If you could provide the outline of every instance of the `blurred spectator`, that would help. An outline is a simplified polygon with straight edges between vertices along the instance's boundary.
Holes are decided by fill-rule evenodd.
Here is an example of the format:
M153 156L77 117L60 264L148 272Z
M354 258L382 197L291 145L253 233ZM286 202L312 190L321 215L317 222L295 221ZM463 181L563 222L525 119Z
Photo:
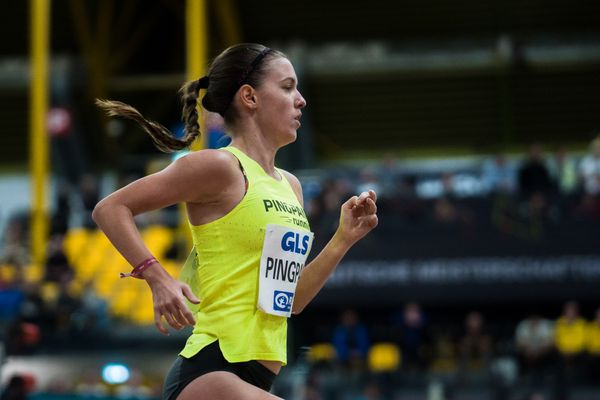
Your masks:
M80 301L80 307L72 316L72 321L76 324L79 331L87 331L91 333L100 333L107 332L110 326L110 320L107 301L99 296L95 291L93 283L90 280L85 286Z
M83 208L82 213L83 211L83 226L90 229L95 229L96 225L91 217L92 212L99 200L99 187L98 182L95 176L90 174L85 174L82 178L79 185L79 190Z
M310 214L311 227L315 233L315 241L313 244L312 254L316 254L325 244L325 238L330 237L337 229L339 218L339 207L348 196L348 193L353 193L352 187L346 179L341 178L337 179L329 179L324 182L322 186L322 190L319 196L311 205L311 216Z
M401 314L392 321L394 336L394 341L399 344L402 354L402 366L410 370L424 371L427 361L425 354L425 347L428 343L426 318L419 304L414 302L406 304Z
M388 198L393 197L397 195L398 189L398 173L396 165L396 161L394 157L391 153L384 154L383 162L379 170L380 186L380 191L378 194L378 198Z
M563 314L556 322L555 327L555 344L558 351L564 358L572 358L581 354L585 348L586 321L579 316L579 308L577 303L573 301L569 301L564 305Z
M19 218L12 218L8 223L5 231L4 242L0 251L0 264L8 264L13 265L16 269L18 277L22 273L22 269L29 263L30 259L29 250L27 245L28 241L26 229L24 221Z
M577 303L573 301L569 301L564 305L563 314L555 323L555 343L559 356L558 374L556 381L556 398L559 400L568 399L570 390L576 379L580 374L582 365L582 357L585 347L586 329L587 325L584 319L579 317L579 308Z
M600 195L600 136L599 136L593 140L590 145L590 152L581 161L579 168L584 187L585 193L594 196Z
M541 383L543 372L547 369L551 362L554 348L554 329L552 321L543 318L535 313L519 323L516 330L516 343L521 367L524 373L531 376L534 384Z
M64 280L69 280L73 277L74 272L64 252L63 245L64 236L60 234L55 234L50 237L47 250L48 254L45 267L45 273L44 280L48 282L60 282Z
M354 310L348 309L343 311L340 317L340 323L335 329L333 335L333 341L339 361L344 365L356 369L361 369L365 364L366 357L370 344L366 327L360 322L357 314Z
M368 192L369 190L373 190L377 193L381 193L381 185L378 178L376 171L371 167L364 167L359 174L359 181L356 187L356 193L359 194L363 192Z
M75 327L72 323L72 317L80 307L80 299L72 294L69 286L70 280L63 279L59 284L59 292L56 307L56 326L57 332L66 339L70 338L71 333Z
M553 157L549 162L548 168L552 179L556 184L560 194L565 195L572 195L577 189L579 184L577 170L577 166L575 160L569 155L565 146L561 146L557 150Z
M593 320L588 324L586 336L586 349L588 353L588 370L590 382L600 382L600 307L598 307L595 312Z
M50 234L53 235L65 235L69 226L69 220L71 208L69 198L69 184L63 183L58 185L56 196L56 203L54 212L51 219Z
M26 400L28 397L28 387L27 382L24 376L16 375L12 376L7 385L1 393L0 400Z
M582 159L579 170L583 182L584 192L581 200L574 213L582 218L587 219L587 218L600 219L600 136L591 142L590 149L590 153Z
M543 147L539 142L531 145L528 156L521 164L518 171L518 182L519 192L523 199L528 200L533 196L537 194L546 198L551 193L553 186L548 169L546 166Z
M438 326L434 329L434 333L432 335L432 361L430 366L430 370L435 373L448 375L456 372L458 362L457 349L455 341L452 334L446 329Z
M484 187L484 190L490 193L514 193L516 186L516 172L514 167L507 160L504 154L498 152L493 158L484 162L482 169L482 183Z
M485 332L484 325L484 320L482 314L478 312L470 312L465 319L465 332L463 336L459 341L459 353L461 368L463 371L480 372L487 369L492 355L492 338Z

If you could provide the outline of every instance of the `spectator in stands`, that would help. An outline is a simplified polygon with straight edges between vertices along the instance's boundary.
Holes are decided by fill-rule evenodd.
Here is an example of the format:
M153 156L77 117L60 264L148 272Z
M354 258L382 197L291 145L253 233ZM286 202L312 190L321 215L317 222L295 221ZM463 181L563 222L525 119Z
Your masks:
M396 165L396 160L391 152L384 154L383 162L378 171L380 186L381 190L381 194L380 198L390 198L396 196L398 189L398 169Z
M484 321L482 314L478 312L470 312L465 319L465 332L459 341L459 350L460 366L463 373L466 372L474 373L487 371L492 354L492 338L485 332Z
M574 359L582 354L585 349L586 321L579 316L579 307L577 302L573 301L569 301L564 306L562 316L556 321L555 328L555 344L558 351L565 359Z
M79 193L81 197L82 207L82 223L85 228L95 228L96 226L92 219L92 213L95 206L98 202L100 198L98 181L94 175L90 174L86 174L81 179L79 186Z
M24 268L30 262L30 258L25 223L21 218L13 217L6 225L4 239L0 253L0 264L4 264L11 265L15 271L15 277L14 281L21 282L24 272Z
M579 170L583 184L585 194L597 197L600 196L600 135L590 143L590 151L581 161L579 168Z
M65 235L69 227L69 219L71 211L71 206L69 197L70 195L70 189L68 183L63 182L58 185L56 196L56 205L51 220L50 235Z
M554 329L553 322L542 318L540 315L534 314L522 321L517 325L515 339L521 368L526 375L531 378L532 384L536 385L540 383L543 377L543 373L547 370L552 360L554 348Z
M370 343L366 326L360 322L357 312L351 309L346 309L341 313L340 322L334 330L333 337L333 344L336 350L338 359L343 365L352 369L356 369L360 370L364 367L366 358Z
M71 339L74 330L73 321L73 315L81 308L81 300L73 294L70 287L71 279L64 275L62 279L59 283L59 291L55 310L56 332L64 339Z
M425 356L425 347L428 343L427 320L419 304L414 302L410 302L405 305L400 315L393 318L392 325L392 329L394 338L401 350L402 358L402 367L408 370L423 371L427 364L427 360Z
M98 295L95 290L92 281L86 283L81 298L81 306L77 315L79 325L81 330L86 330L93 332L102 333L108 331L110 325L110 321L107 301Z
M586 340L586 348L588 355L588 364L589 382L600 382L600 306L595 310L594 319L587 325Z
M572 195L579 188L579 179L577 171L577 165L574 159L569 154L565 146L560 146L555 153L553 158L549 162L548 167L551 178L556 185L560 194L564 196Z
M514 166L510 163L508 161L503 153L498 153L491 159L485 161L482 167L482 182L486 191L490 193L494 193L513 194L516 188L516 172Z
M590 143L590 153L583 158L579 167L580 175L583 182L584 193L580 203L576 209L576 214L583 218L589 218L600 219L600 135Z
M555 323L555 345L559 356L558 375L556 381L556 396L560 399L567 399L571 387L579 373L582 367L582 358L585 347L586 331L587 325L585 320L579 316L579 305L574 301L569 301L564 306L562 316Z
M44 280L48 282L59 282L71 280L74 275L74 271L68 260L64 251L63 243L64 237L62 234L54 234L49 238L47 250L48 254L45 266L45 273Z
M361 192L367 190L373 190L378 193L382 192L381 191L381 184L378 176L374 168L368 166L363 168L362 168L359 174L359 179L358 183L356 187L356 191Z
M545 161L544 150L541 144L535 143L530 146L529 154L527 158L523 161L518 170L518 184L519 192L523 199L529 200L534 196L542 196L545 200L550 195L553 189L553 184Z

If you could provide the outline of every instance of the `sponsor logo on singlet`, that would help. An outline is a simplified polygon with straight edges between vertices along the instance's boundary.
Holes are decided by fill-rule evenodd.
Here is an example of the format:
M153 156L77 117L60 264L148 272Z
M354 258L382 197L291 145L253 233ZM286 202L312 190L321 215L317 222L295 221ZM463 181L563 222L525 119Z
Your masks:
M305 212L301 206L292 204L284 201L273 199L263 199L264 208L267 213L274 212L281 214L283 219L287 222L306 229L310 229L306 216Z

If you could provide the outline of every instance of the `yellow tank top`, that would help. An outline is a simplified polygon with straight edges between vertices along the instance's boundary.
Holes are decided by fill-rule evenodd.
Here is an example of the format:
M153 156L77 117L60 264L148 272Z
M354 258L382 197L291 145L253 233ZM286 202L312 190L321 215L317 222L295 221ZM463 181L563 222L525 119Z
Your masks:
M195 309L196 324L181 353L183 357L190 358L206 346L218 340L223 356L230 362L242 362L252 360L271 360L286 363L287 318L266 313L257 308L260 261L267 223L309 232L310 228L303 209L298 201L294 191L282 172L278 170L281 180L277 180L265 173L261 166L238 149L231 146L223 149L232 153L239 161L247 177L248 188L243 200L224 216L214 221L198 226L190 225L195 249L182 271L180 278L188 283L201 302Z

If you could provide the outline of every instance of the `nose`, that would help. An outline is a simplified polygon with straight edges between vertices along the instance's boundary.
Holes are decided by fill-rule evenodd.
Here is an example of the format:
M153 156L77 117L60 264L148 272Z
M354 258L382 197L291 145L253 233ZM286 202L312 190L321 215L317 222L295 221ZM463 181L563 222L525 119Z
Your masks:
M307 103L306 101L299 91L298 92L298 97L296 105L297 108L301 109L305 107L306 107Z

